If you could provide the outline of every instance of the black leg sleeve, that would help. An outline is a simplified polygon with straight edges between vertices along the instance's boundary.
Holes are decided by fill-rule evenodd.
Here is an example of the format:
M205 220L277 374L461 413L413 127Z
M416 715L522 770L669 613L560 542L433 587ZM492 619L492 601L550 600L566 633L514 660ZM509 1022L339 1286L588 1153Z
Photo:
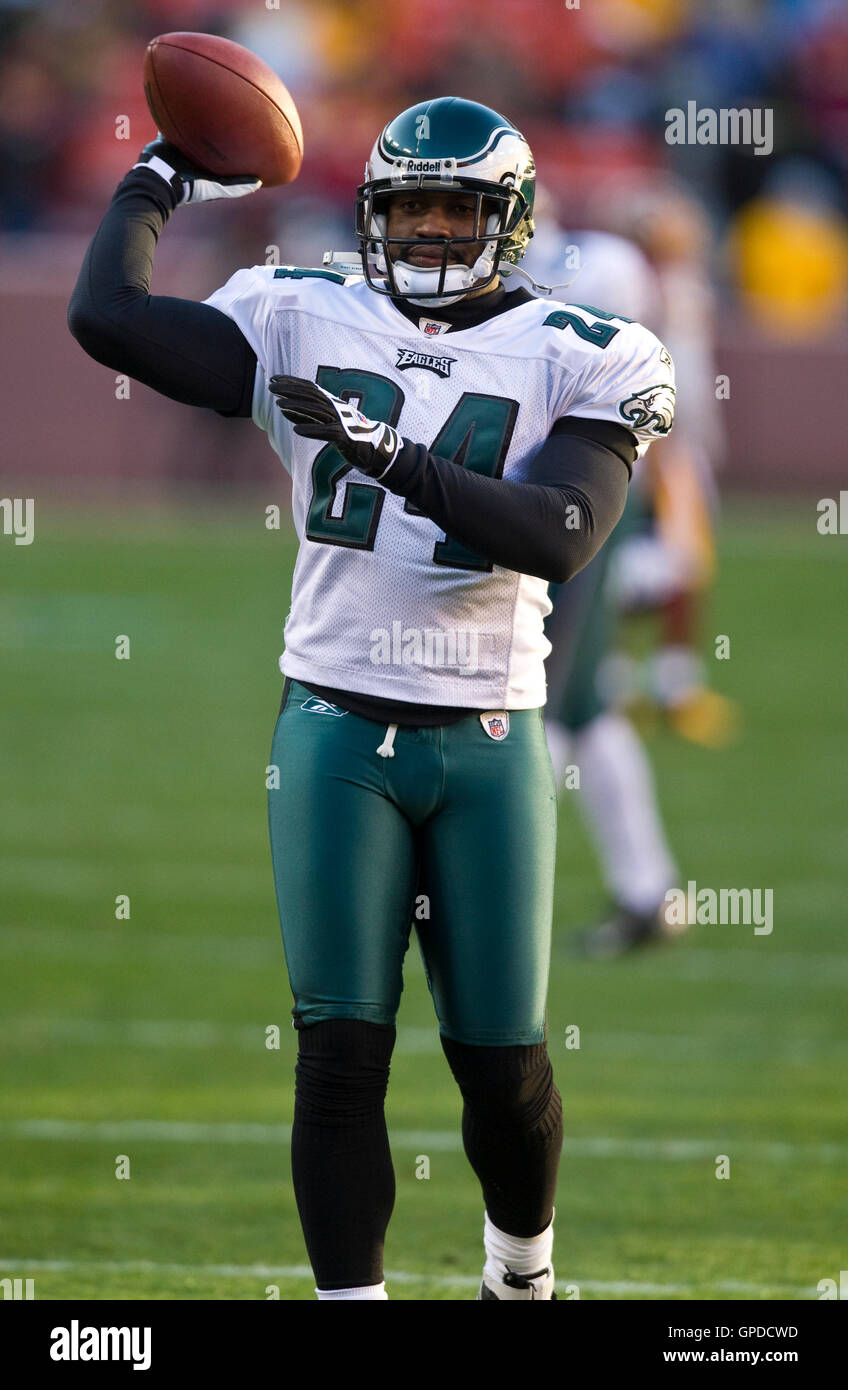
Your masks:
M292 1146L292 1169L295 1194L306 1244L318 1288L328 1290L371 1286L382 1283L384 1238L395 1200L395 1181L384 1114L384 1102L396 1029L353 1019L333 1019L300 1030Z
M93 359L179 402L212 409L223 415L250 417L256 365L255 353L233 320L213 306L173 297L151 296L149 290L156 244L176 204L172 187L150 169L133 169L121 183L89 247L69 305L68 322L71 333Z
M466 1155L482 1186L486 1209L492 1222L504 1233L525 1238L540 1234L551 1222L563 1136L561 1096L555 1085L545 1043L522 1046L485 1047L462 1044L442 1036L442 1046L464 1099L462 1130Z

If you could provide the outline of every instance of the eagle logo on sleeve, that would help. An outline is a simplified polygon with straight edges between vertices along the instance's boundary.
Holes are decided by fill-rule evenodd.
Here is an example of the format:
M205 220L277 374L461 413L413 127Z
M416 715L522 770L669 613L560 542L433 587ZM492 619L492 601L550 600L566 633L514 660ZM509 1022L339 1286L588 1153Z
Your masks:
M669 433L673 423L675 404L675 388L668 384L659 384L635 393L619 405L619 414L635 430L641 430L657 437L663 437Z

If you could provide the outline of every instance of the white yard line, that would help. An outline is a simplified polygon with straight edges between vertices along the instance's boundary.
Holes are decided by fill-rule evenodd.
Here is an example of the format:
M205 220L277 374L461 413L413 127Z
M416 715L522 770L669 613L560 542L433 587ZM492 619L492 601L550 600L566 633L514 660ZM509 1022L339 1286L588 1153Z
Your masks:
M98 930L37 924L8 924L0 935L0 953L23 956L32 962L41 951L53 958L79 956L96 963L98 951L104 959L117 955L138 959L189 957L195 967L253 968L278 958L282 969L282 942L273 928L265 935L204 936L201 932L147 932L136 928L132 922L114 922ZM837 952L778 951L771 936L753 940L754 944L742 944L747 927L699 927L699 940L706 941L725 932L726 949L680 942L650 957L650 972L654 976L728 980L737 983L749 975L761 982L790 980L834 988L848 980L848 957ZM421 970L419 954L413 949L405 961L405 970ZM555 932L555 949L567 949L569 933ZM568 968L576 974L584 966L569 957ZM49 878L50 862L44 861L43 876ZM648 958L633 957L630 966ZM604 968L615 970L616 964L607 962ZM558 956L558 967L564 966L564 957Z
M87 1121L42 1118L0 1121L0 1138L50 1141L119 1142L212 1143L282 1145L290 1142L291 1129L289 1125L248 1122L202 1122L134 1119ZM715 1161L718 1154L764 1162L843 1163L848 1157L848 1145L836 1143L813 1144L758 1140L698 1139L643 1139L632 1137L565 1137L564 1157L658 1161ZM390 1141L396 1149L414 1150L421 1155L436 1152L462 1152L460 1131L390 1130Z
M270 1281L312 1279L311 1269L307 1265L281 1266L258 1264L241 1265L223 1264L190 1264L135 1260L126 1261L74 1260L49 1260L0 1257L0 1276L17 1277L29 1273L74 1273L88 1270L109 1274L143 1274L204 1276L214 1278L266 1279ZM777 1284L759 1284L735 1280L707 1281L697 1285L690 1284L619 1280L613 1281L584 1280L572 1275L568 1280L558 1280L558 1287L564 1291L568 1285L577 1285L580 1291L607 1294L654 1294L659 1297L691 1293L698 1289L714 1291L717 1297L726 1292L744 1293L754 1296L770 1293L780 1296L815 1297L813 1286L788 1286ZM388 1285L428 1283L439 1287L477 1289L480 1275L440 1275L387 1269L385 1277Z
M0 1022L0 1039L25 1047L28 1039L98 1045L198 1049L219 1046L250 1052L265 1050L266 1029L274 1020L253 1024L229 1024L212 1020L157 1019L95 1020L76 1017L22 1016ZM578 1065L582 1056L641 1056L669 1062L690 1062L694 1056L705 1061L728 1057L791 1063L835 1062L848 1060L848 1042L823 1038L789 1038L769 1039L626 1032L595 1032L585 1028L579 1050L565 1049L552 1036L548 1046L556 1061L558 1052L569 1064ZM442 1055L436 1024L429 1026L399 1026L397 1042L398 1051L423 1055ZM290 1037L293 1049L297 1040L287 1018L276 1022L283 1038Z

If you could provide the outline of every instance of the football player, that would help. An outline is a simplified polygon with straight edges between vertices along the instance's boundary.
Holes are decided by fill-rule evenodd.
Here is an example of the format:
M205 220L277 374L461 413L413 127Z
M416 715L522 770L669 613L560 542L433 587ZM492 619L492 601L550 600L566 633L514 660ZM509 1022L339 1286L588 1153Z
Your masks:
M390 121L375 143L356 202L357 261L339 270L264 266L241 269L203 304L148 295L155 244L172 213L183 204L255 191L255 179L213 180L159 138L119 186L86 257L68 314L71 330L90 355L176 399L256 421L291 474L293 518L300 542L281 666L285 679L271 755L280 783L268 796L272 858L298 1038L292 1154L295 1193L319 1299L384 1300L383 1246L395 1185L383 1109L411 920L415 923L447 1059L463 1096L463 1140L483 1194L485 1260L480 1299L524 1300L553 1298L553 1203L562 1138L561 1105L546 1047L546 1001L554 875L556 795L542 720L549 582L564 583L596 554L622 513L633 459L670 427L674 397L671 361L655 337L635 323L506 288L499 272L517 265L533 232L534 163L528 144L509 120L480 104L448 97L420 103Z

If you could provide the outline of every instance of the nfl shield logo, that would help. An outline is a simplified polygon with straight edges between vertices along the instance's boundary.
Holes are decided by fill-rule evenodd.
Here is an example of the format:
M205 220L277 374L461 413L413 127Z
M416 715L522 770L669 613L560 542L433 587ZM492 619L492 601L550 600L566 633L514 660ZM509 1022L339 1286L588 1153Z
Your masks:
M487 712L480 715L481 723L487 735L495 741L501 741L507 737L509 730L509 716L506 711L499 712Z
M419 320L419 330L426 336L436 336L447 331L451 327L447 321L431 320L426 317L421 317Z

